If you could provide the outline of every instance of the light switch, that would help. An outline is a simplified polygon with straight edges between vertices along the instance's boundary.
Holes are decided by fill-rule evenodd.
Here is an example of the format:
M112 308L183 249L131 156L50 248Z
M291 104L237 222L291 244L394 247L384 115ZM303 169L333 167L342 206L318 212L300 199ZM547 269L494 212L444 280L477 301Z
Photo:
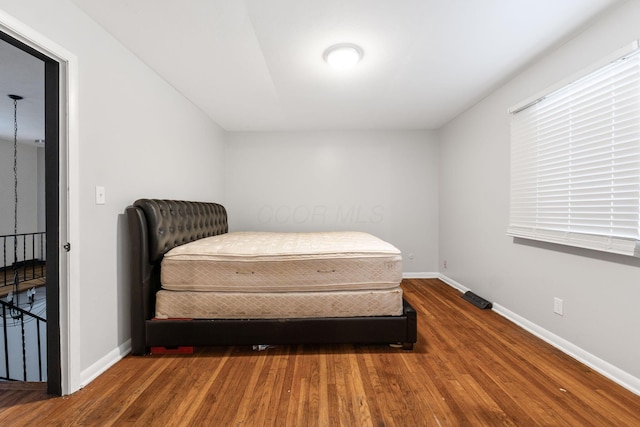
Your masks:
M554 313L555 313L561 316L563 315L563 300L559 298L555 297L554 298Z
M96 186L95 188L95 192L96 204L99 205L104 205L106 202L106 196L105 187L101 186Z

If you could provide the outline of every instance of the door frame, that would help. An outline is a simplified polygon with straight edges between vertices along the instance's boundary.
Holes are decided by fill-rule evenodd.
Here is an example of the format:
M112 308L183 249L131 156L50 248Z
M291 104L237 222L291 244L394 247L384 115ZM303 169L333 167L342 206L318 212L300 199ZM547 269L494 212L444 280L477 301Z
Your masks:
M47 213L47 258L58 259L58 263L47 262L47 276L58 278L57 283L47 284L47 390L50 394L67 395L81 388L80 377L80 348L79 293L77 287L79 275L79 203L77 193L79 179L78 136L78 62L76 56L45 36L0 10L0 38L45 62L45 166L47 179L45 184ZM71 244L71 251L67 253L62 246Z

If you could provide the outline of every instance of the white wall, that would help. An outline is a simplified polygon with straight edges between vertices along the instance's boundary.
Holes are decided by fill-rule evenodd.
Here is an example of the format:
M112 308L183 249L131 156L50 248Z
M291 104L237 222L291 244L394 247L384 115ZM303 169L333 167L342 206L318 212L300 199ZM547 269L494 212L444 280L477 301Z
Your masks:
M229 133L227 140L225 158L226 205L232 230L298 231L331 230L355 230L369 232L395 245L403 252L404 272L437 272L438 240L438 143L432 132L302 132L280 133Z
M37 167L38 173L37 196L37 203L38 231L46 231L46 191L45 186L46 182L45 165L45 147L38 147L37 152Z
M222 130L68 0L0 0L0 9L76 56L78 60L78 112L79 134L78 164L69 165L79 172L79 188L72 189L79 195L79 212L71 212L70 221L79 226L80 238L71 246L80 252L76 287L80 322L78 336L72 337L73 347L79 349L79 372L71 373L83 383L89 381L124 351L130 337L129 295L127 285L128 262L124 208L139 197L154 197L223 201L222 173L223 135ZM107 203L99 206L95 204L94 188L97 184L105 187Z
M500 89L441 129L440 200L440 270L451 279L492 301L522 320L540 328L541 332L592 364L615 375L619 381L640 392L640 342L637 331L640 320L640 260L544 244L528 244L505 236L509 206L509 120L507 109L518 102L571 75L635 39L640 39L640 2L628 2L600 20L574 39L542 58ZM564 299L564 317L553 313L553 297ZM448 268L442 269L446 259Z
M18 142L17 148L18 194L18 234L25 233L33 233L44 230L39 229L38 216L38 187L39 181L38 158L38 147ZM13 141L0 140L0 235L14 235L14 183L13 160L14 154ZM35 252L31 250L33 241L29 240L18 239L17 261L22 261L41 257L39 245L35 245ZM0 268L8 265L12 265L14 261L13 240L7 239L6 244L6 254L0 246ZM2 246L4 241L0 240ZM26 242L26 253L24 246Z
M17 165L18 175L18 233L29 233L38 231L37 203L38 179L38 150L36 146L19 143L17 149L18 161ZM14 173L13 169L14 155L13 141L0 140L0 235L14 234Z

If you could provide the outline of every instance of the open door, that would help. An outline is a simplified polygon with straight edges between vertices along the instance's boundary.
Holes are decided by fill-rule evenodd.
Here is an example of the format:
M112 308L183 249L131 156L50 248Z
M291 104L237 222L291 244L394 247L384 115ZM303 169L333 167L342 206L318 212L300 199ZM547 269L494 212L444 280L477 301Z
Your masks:
M62 395L61 373L60 332L60 259L61 238L60 221L61 216L60 195L60 88L60 63L5 33L0 31L0 39L44 62L44 72L45 158L45 174L46 256L46 315L47 319L46 338L47 358L46 362L47 380L47 392L51 394Z

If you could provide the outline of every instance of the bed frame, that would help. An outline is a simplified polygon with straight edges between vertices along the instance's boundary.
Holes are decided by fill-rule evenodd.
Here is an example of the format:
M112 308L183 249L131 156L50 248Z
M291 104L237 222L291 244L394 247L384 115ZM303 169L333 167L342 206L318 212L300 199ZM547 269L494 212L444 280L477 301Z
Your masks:
M160 288L160 268L163 255L172 248L195 240L228 232L227 214L224 206L214 203L151 199L141 199L125 209L128 218L131 252L131 311L132 355L142 355L148 353L151 347L166 347L230 345L346 343L359 344L402 344L404 349L411 350L417 339L417 324L416 311L405 300L402 316L392 316L337 318L251 319L220 319L154 320L155 310L155 294Z

